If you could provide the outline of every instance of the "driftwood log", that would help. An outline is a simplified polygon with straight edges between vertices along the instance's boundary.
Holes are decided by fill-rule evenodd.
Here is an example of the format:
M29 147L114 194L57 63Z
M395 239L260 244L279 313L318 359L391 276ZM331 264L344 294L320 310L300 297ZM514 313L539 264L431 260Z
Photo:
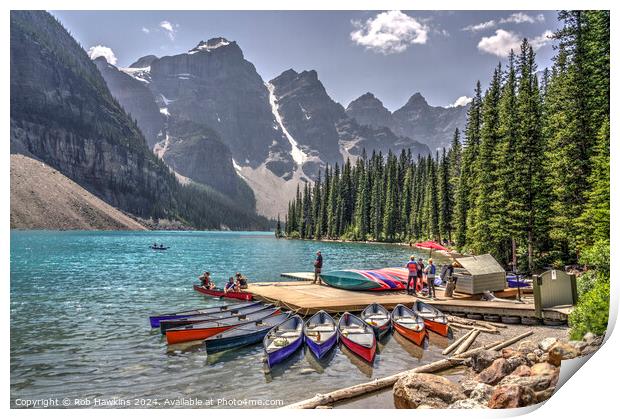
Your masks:
M474 329L470 335L458 348L455 352L454 355L459 355L463 353L472 345L479 334L480 332L478 329Z
M462 324L469 325L475 325L484 327L492 329L497 328L507 328L507 325L500 323L493 323L485 321L462 318L457 316L446 316L449 322Z
M462 324L454 323L450 323L451 328L452 327L464 329L474 330L478 330L481 332L483 332L491 334L500 334L499 330L495 329L489 329L485 327L479 326Z
M473 333L473 329L472 329L456 340L445 349L442 353L443 355L447 355L453 351L456 348L472 333Z
M505 341L499 341L477 348L470 350L458 355L393 375L368 382L337 390L324 394L318 394L311 398L285 406L284 408L306 409L310 409L348 399L377 391L394 385L398 379L410 373L431 373L441 371L462 364L468 358L474 354L485 349L498 348L497 350L504 348L533 333L534 332L530 331Z

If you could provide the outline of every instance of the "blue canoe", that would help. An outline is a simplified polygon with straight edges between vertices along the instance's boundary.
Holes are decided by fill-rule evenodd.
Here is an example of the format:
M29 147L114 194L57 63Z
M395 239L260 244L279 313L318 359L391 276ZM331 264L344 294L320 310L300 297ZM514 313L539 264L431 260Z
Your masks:
M276 364L281 362L290 356L299 349L303 342L303 319L298 315L294 315L282 323L272 328L264 338L263 344L268 366L271 367Z
M391 321L390 312L381 305L376 303L373 303L365 308L360 315L361 319L371 326L378 340L382 338L391 330Z
M164 320L171 320L199 316L207 316L220 313L229 312L235 313L239 310L262 304L259 302L252 302L248 303L244 303L224 305L214 307L195 309L172 313L159 314L148 317L152 328L156 328L160 327L160 322Z
M288 312L267 317L256 322L243 324L210 337L204 340L204 344L207 354L219 352L239 347L256 344L262 341L265 336L271 329L284 321L289 317Z
M320 359L332 349L337 342L337 329L335 320L327 313L321 310L308 319L303 329L304 339L308 347L315 356Z

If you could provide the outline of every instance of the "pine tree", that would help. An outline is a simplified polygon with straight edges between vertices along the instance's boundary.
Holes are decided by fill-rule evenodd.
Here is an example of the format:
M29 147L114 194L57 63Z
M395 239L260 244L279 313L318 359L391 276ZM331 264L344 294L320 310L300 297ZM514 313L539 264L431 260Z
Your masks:
M440 237L451 240L452 211L451 209L453 205L449 163L448 162L448 158L445 147L442 152L442 156L439 165L439 176L438 180L439 184L439 192L440 196L439 201L440 208L439 211L439 223Z
M497 209L495 203L495 189L498 173L497 149L500 135L500 116L499 107L501 87L501 65L498 65L494 72L491 84L484 97L481 109L480 144L477 158L475 162L475 176L473 180L475 193L472 205L472 219L470 243L471 248L478 253L493 253L497 258L500 245L497 235L497 230L500 226L494 224L494 213Z
M480 137L481 111L481 101L482 103L480 82L478 81L476 86L475 93L468 112L468 119L465 133L466 145L462 155L461 172L457 189L456 210L456 243L457 247L462 248L466 245L468 238L468 232L471 228L471 216L469 210L475 200L474 190L471 186L471 181L476 178L476 173L475 169Z
M610 236L610 156L609 152L610 142L610 130L609 121L607 118L603 124L599 133L595 147L595 153L592 159L592 170L589 179L590 186L586 194L587 201L585 207L584 212L579 221L582 233L580 238L581 242L587 245L591 245L599 241L609 240Z
M549 204L545 195L548 189L545 183L545 175L546 171L542 169L544 147L541 122L541 103L537 79L535 75L536 67L533 50L528 41L524 39L521 46L521 54L519 58L519 85L517 97L517 113L519 118L518 137L515 147L515 163L514 167L515 179L515 204L511 215L516 223L516 231L521 232L521 239L527 244L527 268L531 271L534 267L534 251L537 244L544 240L547 232L546 224L548 213L547 209Z
M280 215L278 212L277 219L275 233L275 237L277 238L281 238L282 236L282 229L280 219Z
M508 66L505 78L505 82L502 88L500 102L500 120L499 133L500 137L497 177L495 188L496 205L493 224L498 227L497 234L500 242L504 242L506 262L516 269L517 261L516 225L512 220L511 215L515 209L515 191L516 183L514 178L515 146L517 139L517 128L519 122L517 112L517 76L515 66L515 55L511 49L508 60Z
M398 172L396 157L390 152L387 158L386 171L386 183L385 204L385 208L383 216L383 236L386 240L391 242L395 240L397 228L397 219L398 215L397 200L397 170Z

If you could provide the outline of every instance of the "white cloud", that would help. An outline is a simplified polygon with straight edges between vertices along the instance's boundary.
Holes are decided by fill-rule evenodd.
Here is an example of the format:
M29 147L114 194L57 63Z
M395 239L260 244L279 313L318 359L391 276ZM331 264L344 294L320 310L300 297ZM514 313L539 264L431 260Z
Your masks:
M496 21L494 20L490 20L488 21L476 24L469 25L461 29L464 31L476 32L492 28L496 26Z
M452 108L466 105L472 101L472 98L467 96L460 96L460 97L456 99L454 103L447 106L448 108Z
M150 33L150 29L146 28L147 27L142 27L141 29L143 33L148 34Z
M174 40L177 29L179 25L177 24L173 24L170 22L166 20L162 21L161 21L159 25L165 32L171 40Z
M541 35L530 40L530 44L531 44L534 50L537 50L548 44L552 42L553 38L553 32L549 30L548 30L541 34Z
M511 50L518 51L522 39L519 35L513 32L501 29L495 30L495 35L487 37L483 37L479 42L477 47L481 51L501 57L507 57Z
M99 57L104 57L109 64L116 65L117 59L112 49L108 47L101 45L97 45L89 48L88 53L89 57L93 60Z
M404 51L412 44L425 44L427 41L427 36L430 28L418 20L399 11L389 11L380 13L373 18L370 18L364 22L358 21L352 22L356 29L350 35L352 40L357 44L363 46L367 49L385 54L400 53Z
M522 12L514 13L509 16L509 17L501 19L499 23L517 23L515 24L527 23L544 22L545 19L543 14L539 14L536 16L531 16Z
M514 32L498 29L493 36L483 37L478 44L478 48L480 51L495 55L499 57L507 57L511 50L518 52L522 41L524 37L521 35ZM539 36L529 39L530 44L535 51L552 42L551 36L554 34L549 29Z

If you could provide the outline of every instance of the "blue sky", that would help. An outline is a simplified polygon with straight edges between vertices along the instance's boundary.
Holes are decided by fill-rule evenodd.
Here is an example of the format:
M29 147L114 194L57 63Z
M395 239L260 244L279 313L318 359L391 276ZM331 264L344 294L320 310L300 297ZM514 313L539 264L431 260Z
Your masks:
M535 42L539 68L550 66L554 51L547 35L559 27L556 11L252 11L53 11L55 15L87 51L92 47L103 46L92 50L108 55L119 66L127 66L141 56L151 54L162 56L186 52L200 41L219 36L237 41L247 59L253 63L266 82L289 68L299 71L315 69L331 97L346 106L350 101L369 91L373 93L392 111L402 106L413 93L420 91L432 106L446 106L454 103L460 97L469 97L478 78L486 86L495 65L504 59L511 46L517 46L523 36Z

